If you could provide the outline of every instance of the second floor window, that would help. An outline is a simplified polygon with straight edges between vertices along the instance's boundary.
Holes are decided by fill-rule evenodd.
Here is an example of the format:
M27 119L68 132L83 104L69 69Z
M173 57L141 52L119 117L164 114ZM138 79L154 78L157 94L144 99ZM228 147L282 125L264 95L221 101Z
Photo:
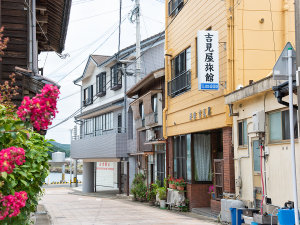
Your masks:
M151 97L151 101L152 109L154 113L155 121L157 124L158 120L158 116L157 101L157 94L156 94Z
M93 85L90 85L90 86L84 89L83 96L83 105L85 106L89 105L93 103Z
M146 126L145 125L145 121L144 106L142 101L139 105L139 108L140 116L142 120L142 127Z
M102 133L104 131L112 130L113 128L113 113L111 112L109 113L103 114L95 118L95 129L96 133L100 133L96 135L98 135Z
M96 80L96 87L97 95L100 96L104 96L106 93L106 72L104 72L97 75Z
M94 130L93 125L93 120L92 118L90 119L86 119L84 122L84 133L85 135L89 135L93 134L93 128Z
M182 8L184 4L184 1L182 0L170 0L168 4L168 12L169 16L172 16L177 14Z
M174 58L171 61L171 76L172 80L168 82L168 94L173 97L190 89L191 87L191 72L190 74L191 66L191 48L189 47Z
M111 68L111 89L113 90L117 90L121 88L122 86L122 77L121 64L117 64L112 67Z
M247 120L243 120L238 122L238 134L239 146L246 146L248 145L247 140L248 140L247 127Z
M289 140L290 138L290 131L289 114L289 110L283 110L285 111L280 111L274 112L269 114L269 136L270 142L276 142L284 140ZM295 138L298 138L297 112L298 111L294 110L294 122L293 120L294 128L294 134Z

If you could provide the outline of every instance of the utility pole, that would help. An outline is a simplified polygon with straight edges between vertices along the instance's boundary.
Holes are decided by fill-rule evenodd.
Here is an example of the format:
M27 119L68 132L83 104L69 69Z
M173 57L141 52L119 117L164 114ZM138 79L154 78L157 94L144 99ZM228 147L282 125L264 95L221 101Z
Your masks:
M136 22L136 74L135 78L136 82L134 83L136 83L140 80L141 66L141 48L140 44L141 40L140 29L140 0L135 0L135 4Z
M299 75L300 67L300 0L296 0L294 1L295 7L295 32L296 52L296 67L298 72L296 73L297 85L297 91L298 111L298 128L299 130L300 112L299 108L300 104L300 88L299 83L300 73ZM299 219L298 208L298 204L295 204L295 224L298 225L299 225ZM294 196L297 197L297 187L296 185L294 192ZM294 175L295 177L296 180L296 175ZM297 166L295 165L294 165L295 167ZM296 201L297 203L299 202L297 201Z

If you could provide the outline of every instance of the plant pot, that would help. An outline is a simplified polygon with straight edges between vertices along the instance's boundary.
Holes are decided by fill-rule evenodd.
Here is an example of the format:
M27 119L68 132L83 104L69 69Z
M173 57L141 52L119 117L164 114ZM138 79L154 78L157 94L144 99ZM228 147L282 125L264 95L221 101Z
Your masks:
M153 200L149 201L149 205L152 206L156 205L155 204L155 202L156 201Z
M166 200L160 200L160 207L161 209L165 209L166 207Z
M215 193L211 193L211 196L214 201L215 199Z
M174 184L169 184L169 188L174 189L176 189L176 185Z
M177 186L177 190L182 191L184 191L185 187L183 186Z

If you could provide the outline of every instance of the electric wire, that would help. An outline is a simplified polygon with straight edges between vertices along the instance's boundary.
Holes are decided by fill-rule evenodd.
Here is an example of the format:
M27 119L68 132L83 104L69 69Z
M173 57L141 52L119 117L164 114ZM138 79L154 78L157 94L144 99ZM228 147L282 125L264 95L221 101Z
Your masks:
M116 28L100 45L91 53L91 55L95 52L107 42L117 30ZM73 69L65 75L60 79L57 82L59 83L60 82L68 76L80 66L88 59L85 59ZM126 17L121 21L121 23L125 21Z

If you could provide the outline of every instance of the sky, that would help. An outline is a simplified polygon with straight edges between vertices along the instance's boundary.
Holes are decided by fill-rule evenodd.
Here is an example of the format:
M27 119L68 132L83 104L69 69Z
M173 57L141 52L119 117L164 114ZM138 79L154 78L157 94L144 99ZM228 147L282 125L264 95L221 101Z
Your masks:
M63 52L67 57L63 59L53 52L44 52L39 55L39 68L44 68L44 76L56 81L61 85L60 89L61 93L57 106L59 112L54 120L52 125L54 126L68 117L80 108L80 87L73 84L73 80L81 76L87 61L89 54L112 55L118 51L118 29L120 0L73 0L64 51ZM141 6L141 40L147 38L164 30L165 9L164 4L164 0L140 0ZM134 1L130 0L122 0L122 19L125 19L121 26L121 49L135 43L136 36L135 25L130 22L129 17L130 12L134 7ZM70 144L71 140L70 133L75 124L73 117L66 122L52 129L50 128L47 132L46 138L51 139L64 144Z

